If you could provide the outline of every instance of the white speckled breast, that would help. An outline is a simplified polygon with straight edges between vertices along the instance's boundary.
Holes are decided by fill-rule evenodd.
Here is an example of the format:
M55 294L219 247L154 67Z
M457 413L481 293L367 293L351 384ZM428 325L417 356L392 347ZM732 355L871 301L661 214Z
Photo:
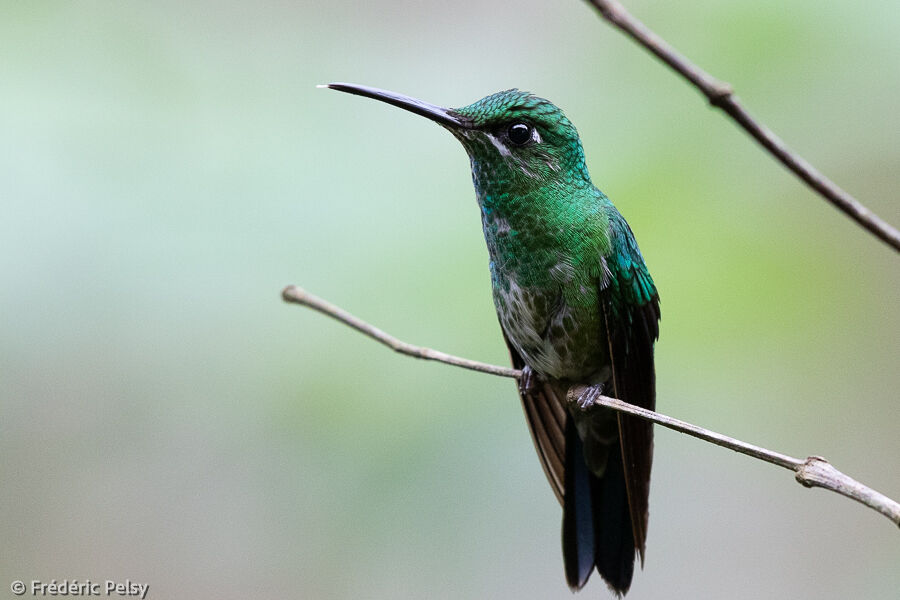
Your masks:
M569 306L564 297L562 285L522 288L514 279L494 271L494 300L500 322L508 339L527 364L540 374L559 379L590 381L597 377L604 378L608 361L602 317L596 303L592 303L590 308Z

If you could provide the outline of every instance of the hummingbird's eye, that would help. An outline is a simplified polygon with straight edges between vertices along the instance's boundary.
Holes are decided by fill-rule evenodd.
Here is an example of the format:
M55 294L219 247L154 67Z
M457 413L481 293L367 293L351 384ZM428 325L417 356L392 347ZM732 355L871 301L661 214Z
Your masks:
M521 146L531 141L533 137L533 128L528 124L517 122L509 126L507 133L508 138L513 144Z

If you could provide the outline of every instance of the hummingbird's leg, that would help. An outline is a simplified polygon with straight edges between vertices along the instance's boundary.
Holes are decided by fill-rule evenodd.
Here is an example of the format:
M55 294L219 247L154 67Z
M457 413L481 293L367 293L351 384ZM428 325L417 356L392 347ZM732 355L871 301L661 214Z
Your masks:
M595 403L598 398L603 395L604 387L603 383L588 385L577 385L570 388L567 394L567 399L568 403L573 404L581 411L588 411L595 407Z
M535 389L538 383L539 375L529 366L527 365L522 368L522 375L518 381L520 393L524 395L530 395Z

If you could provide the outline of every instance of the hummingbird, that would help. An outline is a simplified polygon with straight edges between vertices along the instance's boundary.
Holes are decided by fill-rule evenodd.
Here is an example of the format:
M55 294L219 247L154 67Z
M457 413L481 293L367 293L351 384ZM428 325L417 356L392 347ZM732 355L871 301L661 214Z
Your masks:
M630 227L614 205L591 181L578 132L562 111L548 100L514 89L498 92L461 108L448 109L390 91L348 83L330 83L324 87L381 101L424 117L444 127L461 142L468 155L487 248L494 304L514 368L522 370L518 389L529 429L546 477L562 507L562 550L566 581L573 591L583 588L595 568L615 594L624 595L631 585L636 553L644 563L652 450L652 423L595 404L602 394L651 410L655 408L654 344L658 338L659 296Z

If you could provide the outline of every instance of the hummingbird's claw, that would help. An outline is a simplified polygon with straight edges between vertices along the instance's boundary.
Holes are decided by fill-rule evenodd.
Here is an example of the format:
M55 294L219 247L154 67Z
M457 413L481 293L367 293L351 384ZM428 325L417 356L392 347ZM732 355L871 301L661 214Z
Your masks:
M574 403L581 411L590 411L596 404L596 400L603 395L604 385L602 383L585 386L576 386L571 388L567 396L570 403Z
M519 384L519 392L524 395L529 395L536 389L539 377L537 373L529 366L525 365L522 370L522 375L518 382Z

